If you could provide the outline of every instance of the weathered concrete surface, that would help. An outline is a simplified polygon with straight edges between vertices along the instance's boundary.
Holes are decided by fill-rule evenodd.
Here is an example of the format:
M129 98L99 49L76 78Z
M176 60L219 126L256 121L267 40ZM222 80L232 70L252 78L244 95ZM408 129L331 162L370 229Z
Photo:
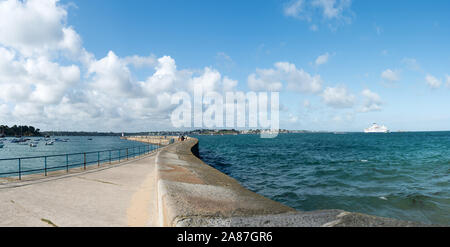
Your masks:
M302 226L306 227L331 226L427 226L423 224L373 216L357 213L352 213L339 210L325 210L309 212L298 211L250 191L241 186L237 181L209 166L192 154L198 152L198 140L190 137L188 140L171 145L160 151L156 156L156 170L158 221L158 225L163 226Z
M177 222L177 226L200 226L227 227L231 226L236 227L250 227L254 226L269 227L355 227L411 227L424 226L423 224L414 222L402 221L388 218L378 217L363 214L346 212L341 210L317 210L319 211L304 212L298 211L294 213L274 214L251 216L223 218L203 217L191 217L182 219Z
M143 158L94 170L72 174L29 181L8 183L0 185L0 226L153 226L157 224L152 220L158 218L151 214L156 213L155 170L155 153Z

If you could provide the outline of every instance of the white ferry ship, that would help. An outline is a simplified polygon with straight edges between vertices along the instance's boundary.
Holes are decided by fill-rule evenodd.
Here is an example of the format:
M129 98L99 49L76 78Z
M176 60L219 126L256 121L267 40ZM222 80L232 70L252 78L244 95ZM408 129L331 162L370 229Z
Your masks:
M386 126L382 125L381 126L375 123L370 127L365 129L364 132L367 133L389 133L389 131Z

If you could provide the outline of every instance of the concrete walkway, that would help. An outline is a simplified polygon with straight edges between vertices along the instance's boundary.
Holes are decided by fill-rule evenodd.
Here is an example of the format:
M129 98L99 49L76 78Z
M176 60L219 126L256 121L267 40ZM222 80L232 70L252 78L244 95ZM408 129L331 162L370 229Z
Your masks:
M140 226L152 226L157 225L151 213L156 212L155 179L155 153L146 157L117 165L79 173L18 183L11 183L0 185L0 226Z

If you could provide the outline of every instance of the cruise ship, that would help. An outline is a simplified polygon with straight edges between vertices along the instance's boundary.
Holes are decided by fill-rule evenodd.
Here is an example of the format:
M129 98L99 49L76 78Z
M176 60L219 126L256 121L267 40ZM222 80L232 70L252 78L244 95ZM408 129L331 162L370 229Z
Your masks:
M370 127L365 129L364 132L367 133L388 133L389 131L386 126L383 125L381 126L375 123Z

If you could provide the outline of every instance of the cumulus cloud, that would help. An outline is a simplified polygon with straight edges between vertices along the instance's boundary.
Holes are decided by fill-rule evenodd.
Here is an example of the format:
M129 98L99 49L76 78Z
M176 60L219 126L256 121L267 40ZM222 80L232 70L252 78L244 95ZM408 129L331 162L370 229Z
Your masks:
M364 102L361 112L380 111L381 109L382 101L379 95L373 92L368 89L364 89L366 90L363 90L361 94L362 94L364 98Z
M56 0L31 0L25 1L8 0L0 2L0 100L0 117L12 124L22 123L35 124L41 129L78 130L106 130L119 131L142 130L151 128L164 129L170 127L169 116L175 106L171 104L171 95L182 90L191 93L196 85L201 85L205 91L227 92L236 90L238 82L224 75L212 67L205 67L201 69L178 69L175 59L169 56L141 56L135 55L120 57L114 51L110 51L102 57L97 58L83 47L82 39L75 29L67 24L67 10ZM289 62L278 62L268 69L258 69L248 76L248 86L253 91L278 91L285 90L293 92L321 94L324 102L332 108L351 108L354 104L356 98L343 87L328 87L322 92L323 82L321 76L311 74ZM344 13L342 1L317 1L305 3L310 7L320 11L325 19L339 19ZM367 94L366 97L371 100L366 106L373 111L379 103L373 95ZM152 73L144 78L138 78L134 70L145 69ZM318 65L326 63L330 57L327 52L315 60ZM231 58L225 53L217 53L220 59L231 62ZM291 115L291 122L298 122L298 117ZM127 129L128 122L133 122L131 129ZM305 101L303 106L310 107L309 101ZM301 10L292 12L301 15ZM300 3L296 8L304 8Z
M398 71L394 71L390 69L387 69L381 73L381 77L385 80L393 82L396 81L400 80L399 72Z
M251 90L256 91L281 91L281 90L283 86L282 82L278 80L278 76L275 70L271 69L265 70L267 69L256 69L256 74L254 73L249 75L248 80L248 86Z
M209 67L199 70L178 70L174 59L169 56L157 57L153 55L145 56L132 55L122 58L112 51L98 59L83 47L82 39L75 29L67 24L67 10L56 0L31 0L25 1L7 0L0 3L0 115L6 124L36 124L40 129L96 130L100 129L118 131L125 130L128 122L133 121L133 130L156 128L168 128L169 124L169 114L175 106L171 104L171 94L181 90L191 92L194 85L201 84L206 91L233 91L237 85L237 81L222 75L219 71ZM145 69L155 72L143 80L137 78L134 70Z
M27 100L36 103L58 103L62 98L66 90L80 81L80 70L78 66L74 65L66 66L62 66L54 62L50 61L45 57L31 58L21 58L13 51L0 47L0 84L3 88L0 92L0 99L10 102L20 102Z
M109 52L106 57L91 63L88 69L88 75L93 75L93 81L90 85L95 89L108 94L115 97L127 96L131 96L139 92L135 85L132 82L131 73L125 62L118 57L114 52L110 51Z
M306 72L302 69L298 69L295 65L287 62L278 62L274 64L274 68L268 69L257 69L255 73L248 76L248 85L251 90L256 91L281 91L284 87L288 90L303 93L318 93L322 87L322 80L319 74L313 76Z
M29 0L24 2L12 0L0 2L0 28L0 43L4 45L18 50L25 54L29 55L35 52L41 53L58 45L64 38L63 28L67 13L65 9L56 6L57 0L48 0L44 1L38 0Z
M429 74L427 74L425 78L427 84L430 88L435 89L440 87L442 83L442 81L433 76Z
M325 104L331 107L336 108L350 108L354 106L355 101L355 97L354 95L349 93L345 87L341 86L336 86L338 87L326 87L321 96Z
M67 11L54 0L36 0L20 1L8 0L0 2L0 52L0 84L2 89L0 93L0 99L9 103L10 107L16 108L15 114L32 110L36 112L45 104L56 104L60 102L68 89L75 86L80 80L81 72L78 64L70 64L72 60L88 64L92 56L83 49L79 35L71 27L66 25ZM34 104L33 107L24 107L27 103ZM65 61L65 65L61 65L59 61Z

